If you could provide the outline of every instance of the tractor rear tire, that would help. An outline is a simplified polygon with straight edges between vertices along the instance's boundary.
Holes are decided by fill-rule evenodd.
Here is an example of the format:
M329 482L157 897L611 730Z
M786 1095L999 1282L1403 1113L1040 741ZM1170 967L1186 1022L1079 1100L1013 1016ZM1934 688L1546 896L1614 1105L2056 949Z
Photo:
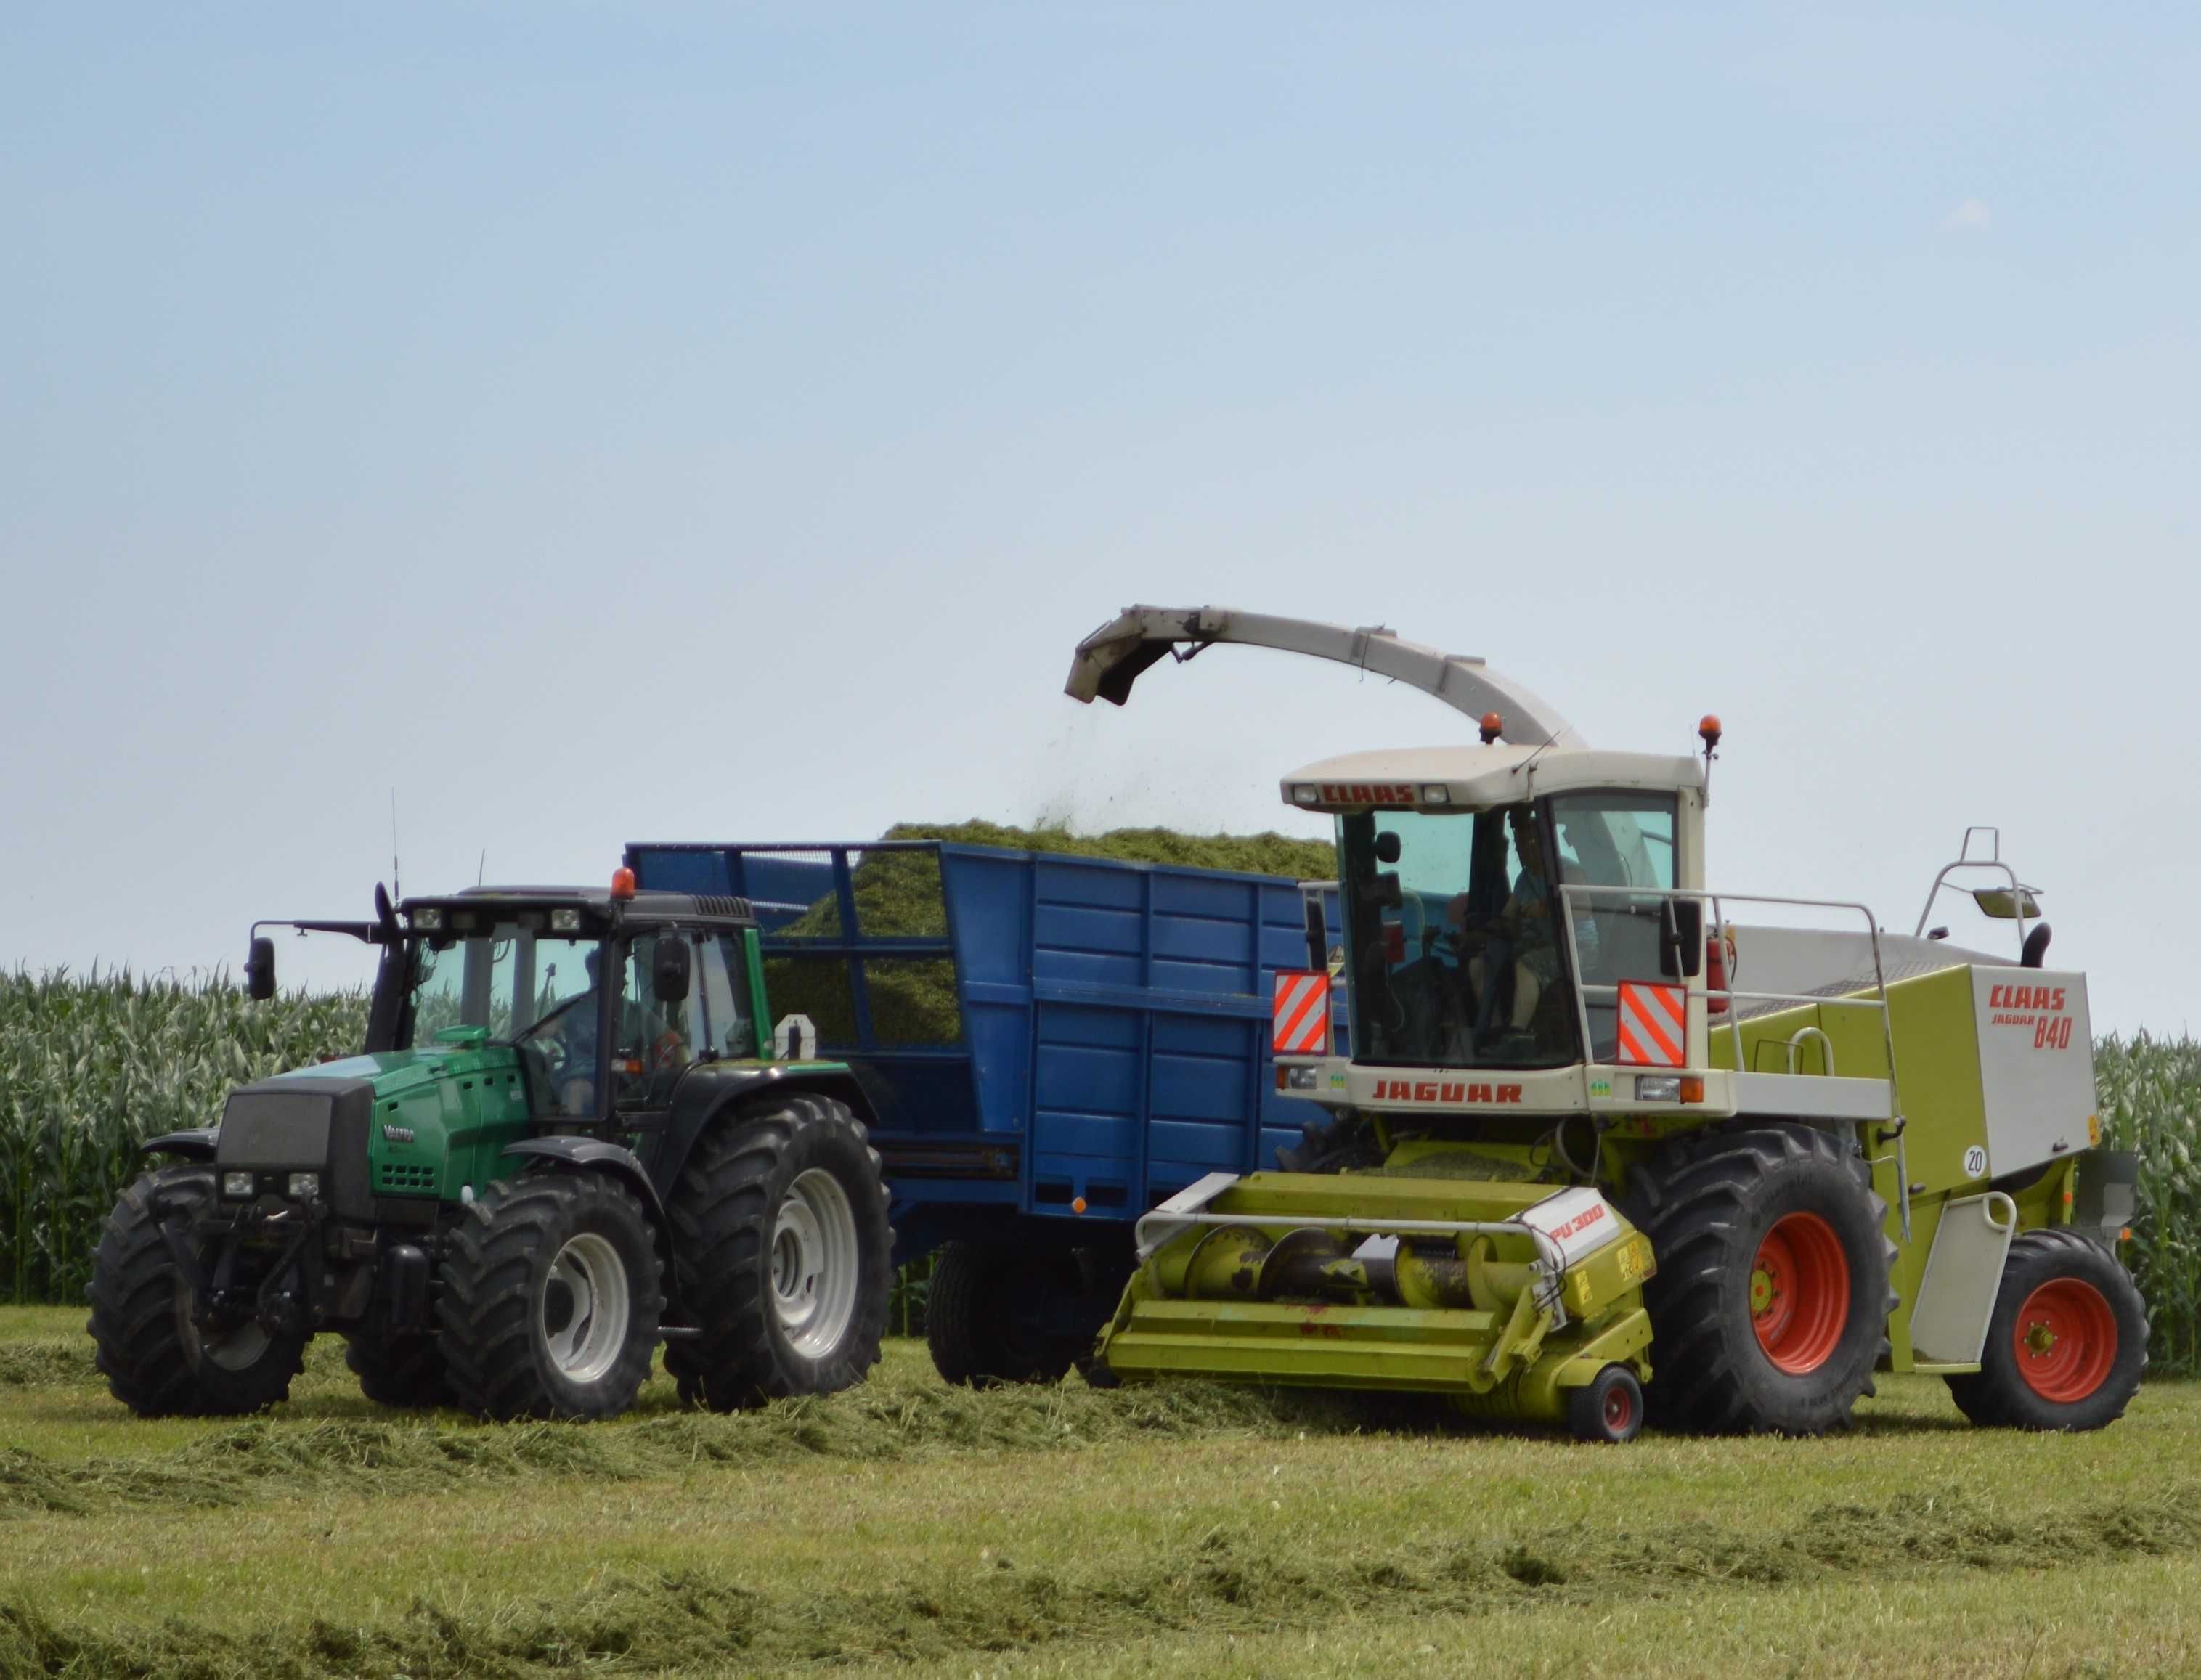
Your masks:
M384 1329L354 1331L348 1338L346 1364L358 1379L363 1396L376 1404L400 1409L427 1408L450 1403L450 1392L440 1345L433 1334L419 1331L399 1332Z
M254 1413L286 1399L291 1380L301 1371L308 1334L272 1336L254 1322L209 1340L191 1320L191 1288L161 1233L164 1220L191 1223L216 1204L214 1171L201 1164L173 1165L139 1177L124 1191L103 1226L95 1257L88 1329L95 1342L97 1367L108 1377L110 1391L140 1417L238 1415Z
M648 1219L634 1193L603 1174L552 1171L492 1183L462 1215L443 1261L438 1311L441 1347L454 1403L480 1418L608 1419L627 1410L650 1372L663 1303L660 1262Z
M998 1384L1054 1384L1063 1379L1082 1355L1089 1354L1102 1322L1097 1319L1091 1335L1076 1338L1051 1333L1042 1320L1051 1302L1062 1294L1082 1295L1085 1282L1076 1256L1065 1250L1030 1254L1001 1244L951 1242L938 1252L927 1297L926 1322L929 1347L938 1373L948 1383L981 1388Z
M2147 1359L2149 1320L2145 1302L2132 1279L2106 1246L2075 1231L2060 1228L2021 1232L2010 1244L1977 1373L1948 1376L1946 1380L1958 1408L1976 1425L2047 1431L2086 1431L2102 1428L2122 1416L2139 1383Z
M696 1316L701 1335L668 1344L666 1363L685 1400L721 1413L781 1397L835 1392L860 1383L879 1358L893 1283L887 1191L865 1129L845 1103L816 1093L793 1093L742 1115L701 1139L674 1191L669 1208L681 1296Z
M1657 1269L1644 1291L1653 1328L1655 1377L1647 1394L1652 1423L1694 1432L1815 1435L1849 1425L1856 1400L1874 1392L1873 1369L1887 1350L1887 1322L1897 1300L1888 1283L1895 1250L1885 1233L1886 1204L1872 1190L1864 1161L1828 1133L1797 1123L1758 1123L1683 1138L1632 1174L1631 1215L1652 1239Z

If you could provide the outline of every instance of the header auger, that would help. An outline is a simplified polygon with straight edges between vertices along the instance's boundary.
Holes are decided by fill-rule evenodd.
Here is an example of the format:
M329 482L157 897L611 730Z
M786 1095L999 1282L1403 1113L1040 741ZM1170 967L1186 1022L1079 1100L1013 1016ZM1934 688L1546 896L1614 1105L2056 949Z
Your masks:
M1483 665L1366 631L1207 609L1134 608L1081 644L1069 692L1123 701L1136 675L1177 648L1233 640L1313 653L1414 683L1480 722L1483 744L1349 754L1287 776L1284 801L1336 821L1338 946L1312 916L1306 970L1278 975L1278 1086L1329 1110L1277 1172L1211 1175L1140 1222L1137 1267L1097 1354L1124 1381L1183 1375L1445 1395L1470 1414L1564 1423L1585 1439L1626 1440L1650 1417L1670 1428L1811 1434L1844 1425L1879 1369L1939 1373L1976 1423L2096 1428L2122 1414L2145 1362L2146 1314L2111 1247L2131 1209L2134 1158L2099 1150L2084 975L2048 970L2034 891L2016 881L1974 895L1986 913L2019 922L2015 959L1886 934L1865 905L1716 891L1705 872L1705 783L1720 723L1704 719L1701 756L1593 751L1544 703ZM1305 1047L1308 981L1347 988L1349 1028ZM1752 904L1814 910L1830 929L1735 927Z

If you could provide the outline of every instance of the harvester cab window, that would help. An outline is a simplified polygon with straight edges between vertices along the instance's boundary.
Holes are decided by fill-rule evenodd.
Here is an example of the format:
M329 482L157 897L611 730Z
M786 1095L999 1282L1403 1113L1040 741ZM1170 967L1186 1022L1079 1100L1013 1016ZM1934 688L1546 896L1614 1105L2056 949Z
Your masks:
M1659 981L1662 977L1659 943L1662 894L1676 886L1675 795L1613 792L1559 796L1551 802L1563 882L1599 888L1653 888L1639 899L1615 892L1577 896L1570 904L1583 982L1611 986L1623 980ZM1592 999L1587 1007L1594 1060L1611 1061L1617 1045L1616 1004Z
M1534 811L1525 804L1477 811L1435 812L1388 811L1341 819L1341 840L1354 1031L1360 1059L1400 1065L1524 1067L1558 1065L1574 1057L1571 1010L1558 957L1557 904Z
M659 939L690 940L691 934L671 933L637 937L627 943L612 1059L614 1103L620 1108L656 1109L666 1106L682 1073L696 1060L707 1041L703 1028L703 988L691 983L686 998L676 1003L660 1003L654 995L652 980L654 950ZM701 966L691 960L691 973Z

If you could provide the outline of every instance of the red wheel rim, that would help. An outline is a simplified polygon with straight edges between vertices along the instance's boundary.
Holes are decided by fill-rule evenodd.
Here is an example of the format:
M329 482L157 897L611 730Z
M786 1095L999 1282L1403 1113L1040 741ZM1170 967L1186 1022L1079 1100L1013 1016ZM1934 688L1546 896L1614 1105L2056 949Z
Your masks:
M1749 1280L1752 1326L1761 1348L1777 1370L1799 1375L1816 1370L1832 1356L1846 1326L1850 1304L1850 1271L1840 1240L1829 1223L1817 1214L1798 1211L1779 1220L1761 1240Z
M1635 1402L1633 1395L1624 1384L1616 1383L1607 1390L1603 1401L1602 1415L1606 1430L1616 1437L1626 1434L1635 1417Z
M2043 1284L2031 1292L2020 1308L2013 1327L2013 1349L2016 1368L2028 1388L2051 1403L2070 1404L2092 1396L2107 1379L2117 1354L2118 1333L2114 1312L2098 1289L2080 1278L2061 1278Z

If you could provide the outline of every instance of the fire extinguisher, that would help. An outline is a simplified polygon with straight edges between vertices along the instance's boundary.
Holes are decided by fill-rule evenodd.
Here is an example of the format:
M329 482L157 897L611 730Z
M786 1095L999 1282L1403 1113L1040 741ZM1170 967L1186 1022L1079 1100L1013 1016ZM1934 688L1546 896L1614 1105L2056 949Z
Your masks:
M1708 992L1723 993L1732 984L1730 976L1735 967L1735 943L1732 924L1707 936L1706 978ZM1730 1001L1726 996L1711 996L1707 1002L1710 1015L1717 1016L1729 1012Z

